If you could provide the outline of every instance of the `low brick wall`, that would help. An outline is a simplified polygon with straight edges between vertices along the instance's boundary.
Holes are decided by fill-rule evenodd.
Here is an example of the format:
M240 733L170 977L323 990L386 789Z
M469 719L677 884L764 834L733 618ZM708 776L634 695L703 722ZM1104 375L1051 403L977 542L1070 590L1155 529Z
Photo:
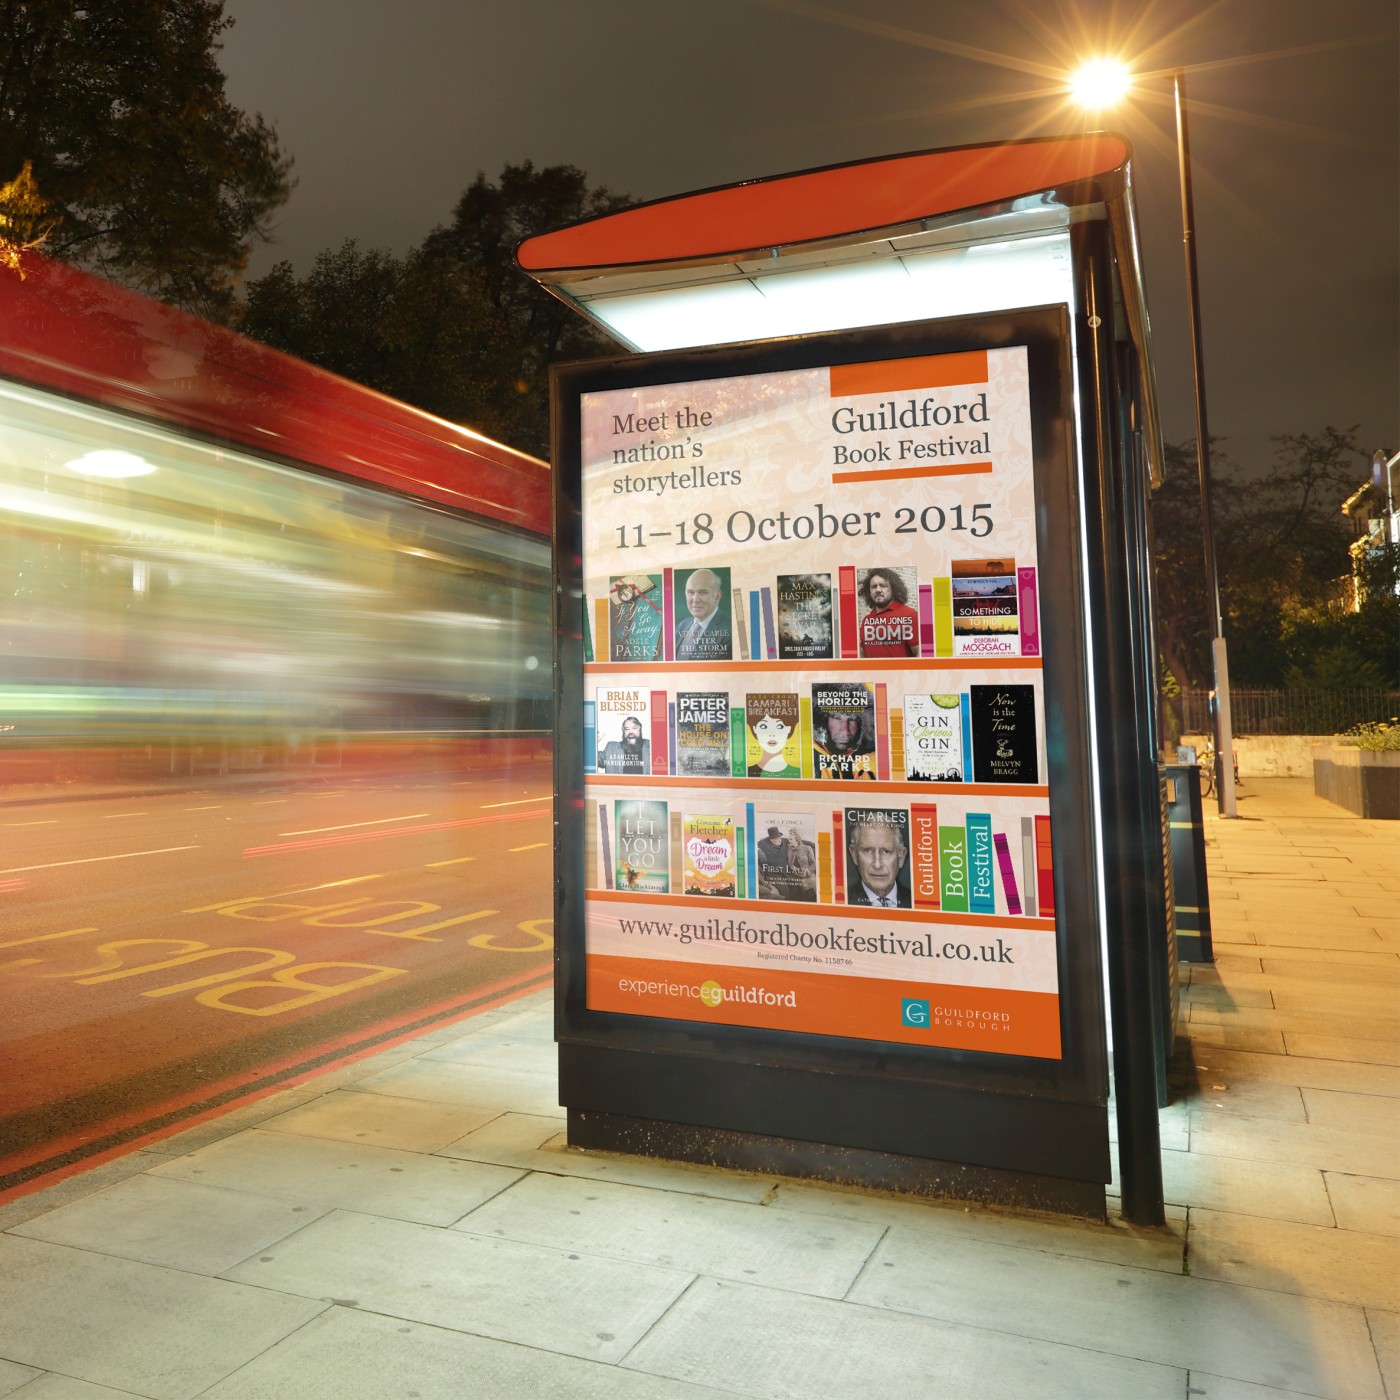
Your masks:
M1315 755L1336 746L1336 736L1295 735L1291 736L1235 736L1234 745L1238 759L1241 781L1253 777L1314 777ZM1182 735L1180 743L1196 747L1199 752L1203 752L1209 735Z

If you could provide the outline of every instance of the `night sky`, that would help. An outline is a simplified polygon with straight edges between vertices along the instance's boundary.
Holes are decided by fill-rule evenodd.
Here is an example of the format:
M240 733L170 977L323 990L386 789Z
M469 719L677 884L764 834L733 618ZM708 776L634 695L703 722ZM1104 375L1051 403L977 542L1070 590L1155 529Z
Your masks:
M1394 0L1158 0L1150 5L1028 0L706 0L226 0L234 24L222 55L232 101L271 120L296 162L297 187L280 217L276 242L255 254L252 276L284 257L305 273L318 251L348 238L403 253L443 221L478 170L494 177L506 162L579 165L595 183L640 200L830 163L920 149L1109 127L1132 142L1165 437L1178 442L1195 436L1170 76L1148 79L1118 111L1091 119L1064 103L1054 76L1094 51L1116 50L1142 72L1187 67L1210 426L1229 457L1256 472L1271 460L1273 435L1358 425L1362 448L1400 448L1400 49Z

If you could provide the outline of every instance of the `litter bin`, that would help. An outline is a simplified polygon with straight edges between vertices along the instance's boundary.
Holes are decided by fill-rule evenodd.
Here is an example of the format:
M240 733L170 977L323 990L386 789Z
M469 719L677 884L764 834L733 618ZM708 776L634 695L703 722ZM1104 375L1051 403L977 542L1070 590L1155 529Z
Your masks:
M1164 764L1167 793L1167 809L1174 895L1176 939L1179 959L1186 962L1212 963L1213 955L1199 766L1193 763Z

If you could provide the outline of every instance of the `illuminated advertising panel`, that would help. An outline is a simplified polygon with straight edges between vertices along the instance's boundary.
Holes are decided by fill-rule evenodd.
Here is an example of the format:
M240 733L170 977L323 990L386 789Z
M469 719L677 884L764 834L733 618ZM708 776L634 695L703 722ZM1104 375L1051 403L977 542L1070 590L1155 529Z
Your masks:
M945 353L907 355L587 390L577 395L583 672L574 721L580 732L584 1007L590 1012L1053 1060L1063 1057L1056 859L1046 734L1045 613L1028 349L1012 343Z

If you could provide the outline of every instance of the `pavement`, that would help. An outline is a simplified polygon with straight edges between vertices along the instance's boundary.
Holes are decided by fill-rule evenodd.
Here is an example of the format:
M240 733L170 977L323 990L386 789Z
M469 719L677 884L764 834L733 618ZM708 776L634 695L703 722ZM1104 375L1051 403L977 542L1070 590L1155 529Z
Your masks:
M1238 821L1206 817L1216 964L1185 967L1173 1103L1160 1114L1169 1223L1162 1230L1069 1221L567 1149L555 1093L550 1000L540 993L366 1058L0 1207L0 1395L19 1400L491 1400L915 1397L1055 1400L1400 1399L1400 824L1363 820L1314 796L1306 780L1257 779L1241 789Z

